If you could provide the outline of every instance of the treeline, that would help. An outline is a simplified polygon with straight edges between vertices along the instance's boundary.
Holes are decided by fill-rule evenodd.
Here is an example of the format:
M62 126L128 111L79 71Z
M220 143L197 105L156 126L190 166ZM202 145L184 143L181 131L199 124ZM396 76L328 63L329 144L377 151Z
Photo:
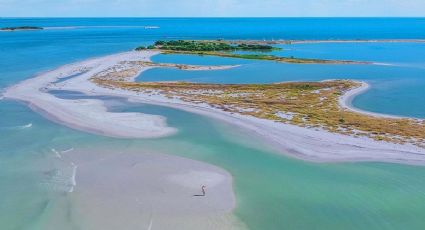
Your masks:
M40 30L44 29L42 27L30 26L20 26L16 27L5 27L0 29L1 30L13 31L14 30Z
M156 41L154 45L146 47L143 46L136 48L136 50L153 49L169 50L178 51L224 51L245 50L256 50L269 51L274 49L274 47L267 45L245 44L232 45L225 42L219 41L197 41L175 40L169 41Z

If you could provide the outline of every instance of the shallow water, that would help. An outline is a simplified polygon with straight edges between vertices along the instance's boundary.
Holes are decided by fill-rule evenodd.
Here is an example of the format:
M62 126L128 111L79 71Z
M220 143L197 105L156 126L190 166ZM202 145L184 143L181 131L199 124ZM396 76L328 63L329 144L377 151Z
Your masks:
M425 225L425 183L423 179L424 167L376 163L317 164L300 161L276 154L257 139L234 127L196 115L172 109L155 106L130 104L112 100L108 104L113 111L136 111L167 116L169 125L180 129L177 135L165 138L146 140L125 140L103 137L73 130L52 122L32 111L23 103L5 100L0 100L0 218L0 229L42 229L54 223L62 229L80 229L78 219L70 222L69 213L81 211L72 209L72 196L78 196L78 171L76 189L69 193L72 182L72 171L68 162L59 161L52 148L61 153L72 148L82 151L89 149L117 151L142 149L147 151L173 154L212 163L229 171L234 177L238 207L234 213L251 229L423 229ZM309 19L204 19L90 19L0 19L5 25L78 26L89 26L75 29L64 29L28 32L0 33L0 89L12 85L35 74L70 62L130 49L140 44L147 44L151 41L165 37L218 38L217 34L225 38L318 38L357 38L358 33L367 38L424 38L423 19L367 19L321 20L313 25ZM370 80L377 92L376 97L368 97L373 90L357 98L367 97L365 102L355 101L357 106L370 104L372 109L386 109L395 113L424 114L423 107L415 89L422 84L423 69L393 66L316 66L290 65L239 60L227 60L218 64L231 64L241 62L247 66L227 71L210 71L198 76L191 72L171 72L177 78L208 81L215 80L225 82L270 82L284 80L319 80L329 75ZM321 52L331 48L309 44L305 55L314 57L315 46ZM405 90L399 97L385 93L387 89ZM249 71L257 72L267 67L267 75L245 75ZM160 30L144 30L140 25L160 25ZM310 28L318 33L305 32L300 26ZM203 64L195 57L189 57L194 64ZM346 57L335 54L331 52L328 57ZM221 62L212 57L207 63ZM404 63L424 60L413 58ZM159 73L155 79L167 77ZM180 57L181 62L189 61ZM380 77L368 79L372 75ZM409 97L402 96L411 92Z

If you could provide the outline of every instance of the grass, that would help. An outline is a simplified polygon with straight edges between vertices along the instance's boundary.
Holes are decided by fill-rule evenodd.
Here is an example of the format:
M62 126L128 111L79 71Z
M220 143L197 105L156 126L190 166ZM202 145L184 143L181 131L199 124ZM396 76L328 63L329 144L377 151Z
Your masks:
M404 119L380 118L354 112L340 108L338 101L339 97L347 91L360 85L360 83L347 80L338 80L322 82L296 82L273 84L204 84L180 82L169 82L165 83L155 82L142 83L138 82L131 82L108 75L106 77L98 76L92 79L96 83L105 87L114 88L119 88L146 93L156 92L171 98L178 98L184 101L194 103L207 103L214 107L228 112L246 115L304 127L325 129L332 132L359 137L364 136L379 140L397 143L411 143L425 147L425 121L414 119Z

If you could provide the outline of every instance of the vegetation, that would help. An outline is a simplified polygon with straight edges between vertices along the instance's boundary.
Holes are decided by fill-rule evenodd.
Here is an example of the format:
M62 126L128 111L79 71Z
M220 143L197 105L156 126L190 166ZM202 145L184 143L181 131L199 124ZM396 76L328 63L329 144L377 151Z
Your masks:
M296 82L272 84L205 84L178 82L148 82L144 83L127 81L123 76L128 76L131 80L132 73L138 70L122 70L122 73L118 72L97 76L91 79L96 83L105 87L126 89L147 94L151 93L164 95L170 98L178 98L184 101L194 103L205 103L222 110L295 125L304 127L324 129L333 132L355 136L365 136L380 140L398 143L410 143L425 147L425 121L414 119L399 119L375 117L346 110L340 107L338 103L340 95L353 88L358 87L360 83L347 80L338 80L322 82Z
M247 50L253 50L270 51L277 48L267 45L245 44L240 44L234 45L221 41L197 41L175 40L169 41L156 41L154 45L150 48L156 48L161 50L184 51L224 51ZM141 46L135 49L140 51Z
M251 42L245 43L237 42L239 43L232 43L228 41L219 40L215 41L197 41L175 40L169 41L157 41L152 45L147 47L143 46L137 47L135 50L139 51L147 49L158 49L165 54L172 54L176 53L183 54L188 54L203 55L236 58L258 60L265 60L298 64L369 64L369 62L364 62L340 60L334 60L312 59L289 57L282 57L266 54L241 54L230 52L233 51L271 51L278 48L265 44L255 44Z
M0 30L7 31L25 30L40 30L44 29L42 27L28 26L21 26L17 27L5 27L0 29Z
M135 49L136 51L140 51L148 49L155 49L155 46L154 45L150 45L148 46L140 46Z

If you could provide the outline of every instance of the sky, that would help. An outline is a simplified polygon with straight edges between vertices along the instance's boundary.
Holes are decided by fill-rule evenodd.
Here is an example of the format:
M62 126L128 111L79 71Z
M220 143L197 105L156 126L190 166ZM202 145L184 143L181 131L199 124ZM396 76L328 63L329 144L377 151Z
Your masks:
M0 0L0 17L425 17L425 0Z

